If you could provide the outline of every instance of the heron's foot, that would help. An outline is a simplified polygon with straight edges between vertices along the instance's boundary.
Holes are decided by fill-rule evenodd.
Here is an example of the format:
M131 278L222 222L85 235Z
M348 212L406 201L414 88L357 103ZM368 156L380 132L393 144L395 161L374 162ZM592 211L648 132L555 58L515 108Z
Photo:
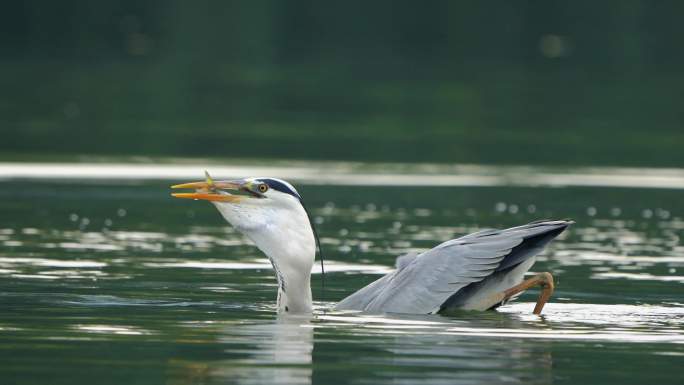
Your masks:
M553 276L547 272L539 273L517 285L510 288L504 291L504 301L532 287L537 286L541 286L541 291L532 314L541 314L543 308L550 298L554 290L554 283Z

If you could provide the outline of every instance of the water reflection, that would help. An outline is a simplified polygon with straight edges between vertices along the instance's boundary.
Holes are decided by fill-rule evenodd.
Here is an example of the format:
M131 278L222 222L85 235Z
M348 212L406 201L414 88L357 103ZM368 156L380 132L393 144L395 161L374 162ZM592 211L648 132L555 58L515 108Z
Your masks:
M217 342L223 347L226 354L239 357L234 359L214 361L199 363L195 362L171 361L176 380L170 383L184 383L177 380L181 378L183 382L190 377L200 383L235 383L249 385L277 384L307 385L312 383L312 355L314 348L314 332L310 316L290 316L280 315L273 321L255 323L237 324L218 330Z
M636 383L654 382L653 377L680 367L684 348L684 314L682 310L684 219L678 191L643 189L635 202L632 190L610 189L439 188L390 189L383 187L303 186L311 200L313 217L320 228L329 276L323 303L318 288L319 274L314 274L314 297L319 300L315 318L300 320L275 319L273 304L276 285L270 265L252 245L220 220L209 206L190 211L159 195L160 186L141 184L122 186L117 183L78 186L37 182L3 185L0 209L4 215L0 230L0 346L12 347L0 356L5 364L0 372L28 379L37 368L58 367L75 374L91 367L103 383L122 383L121 378L108 377L114 362L150 374L150 362L161 363L171 383L415 383L546 383L579 376L600 373L606 362L622 362L627 357L636 362L649 362L655 369L641 373L636 365L620 368ZM334 302L393 268L395 255L419 250L484 226L505 227L538 218L572 216L578 223L538 259L535 270L554 272L558 288L542 319L531 314L534 293L524 294L519 301L489 313L461 313L457 317L388 315L381 317L330 311ZM43 348L50 345L64 354Z
M83 332L90 333L114 335L136 335L153 334L149 331L145 330L141 328L129 326L119 325L75 325L74 328L78 330Z
M553 356L550 343L546 342L538 343L501 341L491 342L469 338L448 337L427 333L427 334L399 336L393 338L387 349L390 354L386 362L378 362L387 368L376 373L382 378L391 379L391 383L458 384L487 384L496 383L531 384L547 384L551 382L552 376ZM406 373L401 369L407 366L429 369L430 376L425 376L419 372Z
M340 313L336 314L320 314L313 317L279 317L273 321L239 324L221 327L216 339L226 353L237 358L206 362L170 361L176 384L191 379L204 383L268 384L272 383L295 384L311 384L315 377L326 383L346 383L345 377L352 378L365 375L376 383L408 384L417 381L427 384L502 383L536 384L549 383L552 377L553 357L550 342L518 340L515 344L506 343L504 339L516 337L497 337L494 341L466 335L458 336L449 330L457 324L475 330L479 325L502 326L512 330L526 325L514 317L497 316L461 321L434 316L430 317L373 316ZM319 360L341 362L350 370L339 372L338 368L314 364L314 351Z
M219 342L230 345L247 338L250 342L258 341L253 347L252 357L237 362L242 366L214 370L213 375L227 379L236 379L241 384L263 384L274 383L297 384L310 384L312 375L312 353L314 348L313 331L310 317L284 316L279 316L275 322L266 324L246 325L229 332L233 335L220 338Z
M451 328L460 328L473 331L488 327L493 328L504 327L513 329L526 326L524 322L510 316L493 313L480 314L476 318L473 313L464 312L458 319L438 316L371 315L342 313L319 315L316 332L342 342L338 346L329 348L340 352L337 356L356 371L367 371L366 376L375 379L373 383L413 383L436 384L495 383L549 383L552 376L553 357L550 342L542 341L512 340L508 337L482 338L478 336L460 335L451 332ZM420 368L415 371L408 368ZM355 353L344 353L350 350Z

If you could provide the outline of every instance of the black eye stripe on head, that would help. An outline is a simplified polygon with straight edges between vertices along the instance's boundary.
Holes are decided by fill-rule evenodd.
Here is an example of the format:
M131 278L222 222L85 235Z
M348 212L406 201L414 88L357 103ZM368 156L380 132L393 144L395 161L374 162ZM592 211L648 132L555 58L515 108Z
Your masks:
M273 189L293 196L300 200L301 200L301 197L296 190L279 180L274 179L270 178L261 178L256 181L262 182L266 184Z

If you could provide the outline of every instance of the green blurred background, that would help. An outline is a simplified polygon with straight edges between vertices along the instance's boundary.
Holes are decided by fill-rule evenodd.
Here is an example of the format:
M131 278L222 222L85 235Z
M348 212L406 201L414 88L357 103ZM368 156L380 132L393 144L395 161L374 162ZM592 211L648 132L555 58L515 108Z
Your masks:
M510 164L682 166L684 141L684 51L682 47L684 2L680 1L365 1L139 1L26 1L2 1L0 18L0 160L61 159L83 155L172 157L225 157Z

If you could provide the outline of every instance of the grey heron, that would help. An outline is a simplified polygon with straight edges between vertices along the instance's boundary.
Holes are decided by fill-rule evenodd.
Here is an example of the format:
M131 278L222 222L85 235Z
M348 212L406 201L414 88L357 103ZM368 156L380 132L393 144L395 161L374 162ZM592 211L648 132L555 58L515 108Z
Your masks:
M525 281L524 276L535 261L535 255L573 222L568 220L543 220L503 230L487 229L444 242L425 252L397 257L396 269L347 297L337 304L336 309L394 313L433 314L457 309L488 310L514 298L530 287L541 286L541 292L533 312L539 315L554 290L553 276L547 272L537 274ZM289 182L275 178L251 178L229 181L213 181L207 172L205 181L175 185L171 188L195 189L190 193L172 193L174 197L210 201L230 224L247 237L268 257L274 269L278 283L277 308L280 313L309 313L313 310L310 277L316 254L316 235L301 196Z

